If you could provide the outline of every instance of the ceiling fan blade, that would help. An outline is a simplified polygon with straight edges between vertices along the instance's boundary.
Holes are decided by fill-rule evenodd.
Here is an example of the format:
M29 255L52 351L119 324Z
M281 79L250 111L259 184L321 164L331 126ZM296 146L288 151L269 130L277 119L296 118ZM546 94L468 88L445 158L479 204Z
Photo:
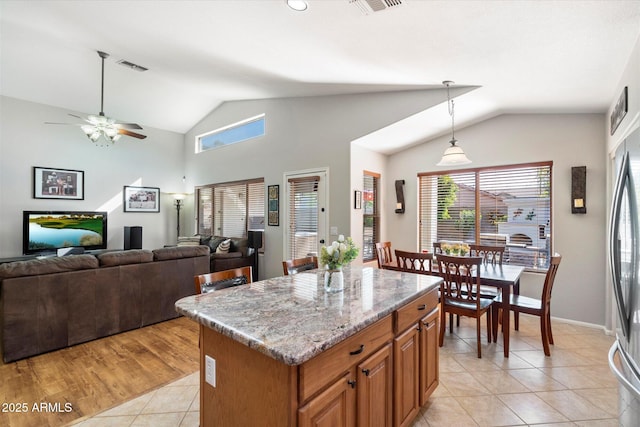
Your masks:
M123 129L119 129L118 132L119 134L129 136L140 139L144 139L148 136L133 132Z
M87 119L80 116L73 114L69 113L68 115L82 120L86 120Z
M82 126L82 124L69 123L51 122L44 122L44 124L62 125L80 126Z
M142 130L143 128L139 125L135 123L114 123L114 126L121 129L133 129Z

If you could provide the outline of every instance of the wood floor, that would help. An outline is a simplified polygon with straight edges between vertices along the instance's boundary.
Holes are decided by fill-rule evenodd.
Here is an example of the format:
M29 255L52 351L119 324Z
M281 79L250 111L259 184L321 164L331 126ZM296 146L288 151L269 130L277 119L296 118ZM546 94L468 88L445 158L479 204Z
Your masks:
M199 367L198 350L198 325L192 321L183 317L57 351L0 366L0 426L22 427L61 426L110 408L197 371Z

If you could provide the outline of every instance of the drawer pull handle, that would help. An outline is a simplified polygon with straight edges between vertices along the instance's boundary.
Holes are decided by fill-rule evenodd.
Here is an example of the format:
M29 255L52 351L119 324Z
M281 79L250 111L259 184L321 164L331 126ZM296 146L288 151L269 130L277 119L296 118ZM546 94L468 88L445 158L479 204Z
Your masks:
M355 388L356 384L356 381L354 380L349 380L347 381L348 383L351 387L351 388Z
M421 311L422 311L426 309L426 304L422 304L418 306L418 310Z
M357 355L363 352L365 346L363 345L365 344L361 344L359 349L354 351L352 351L351 350L350 355Z
M365 376L369 376L370 370L368 369L362 369L362 371Z

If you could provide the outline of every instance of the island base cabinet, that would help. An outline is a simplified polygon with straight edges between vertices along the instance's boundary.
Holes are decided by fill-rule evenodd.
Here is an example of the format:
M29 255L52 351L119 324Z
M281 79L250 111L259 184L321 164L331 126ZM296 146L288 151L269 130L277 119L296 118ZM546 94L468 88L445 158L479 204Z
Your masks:
M351 427L355 426L355 414L356 392L354 387L355 383L353 378L353 374L349 372L334 383L298 411L299 427Z
M331 385L299 410L299 427L319 427L323 426L340 427L354 426L365 427L392 427L392 387L393 383L392 346L390 342L374 354L353 368L346 374Z
M417 414L419 410L419 357L420 353L418 324L414 324L401 335L394 340L394 405L395 411L394 426L401 427L410 425Z
M420 405L424 406L428 399L438 386L439 382L439 319L439 310L436 309L432 311L420 321L419 341L420 343Z
M298 404L296 397L297 393L297 368L279 362L209 328L200 325L200 367L200 427L239 426L295 426ZM215 359L215 388L206 381L206 371L205 354Z

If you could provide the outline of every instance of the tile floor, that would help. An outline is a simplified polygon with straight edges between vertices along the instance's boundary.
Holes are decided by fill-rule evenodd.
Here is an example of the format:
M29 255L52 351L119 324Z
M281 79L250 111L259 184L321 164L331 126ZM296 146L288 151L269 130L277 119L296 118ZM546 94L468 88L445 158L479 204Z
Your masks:
M608 368L607 353L614 339L598 330L557 321L553 322L555 345L551 347L552 357L545 358L540 340L538 318L521 315L520 331L511 333L510 358L504 359L501 343L486 344L485 326L482 322L483 336L482 359L476 359L475 322L471 319L462 319L461 326L445 336L445 343L440 352L440 385L413 423L413 427L460 426L521 426L525 425L548 426L617 426L617 382ZM198 372L77 424L83 427L126 426L183 427L198 426L199 405Z

